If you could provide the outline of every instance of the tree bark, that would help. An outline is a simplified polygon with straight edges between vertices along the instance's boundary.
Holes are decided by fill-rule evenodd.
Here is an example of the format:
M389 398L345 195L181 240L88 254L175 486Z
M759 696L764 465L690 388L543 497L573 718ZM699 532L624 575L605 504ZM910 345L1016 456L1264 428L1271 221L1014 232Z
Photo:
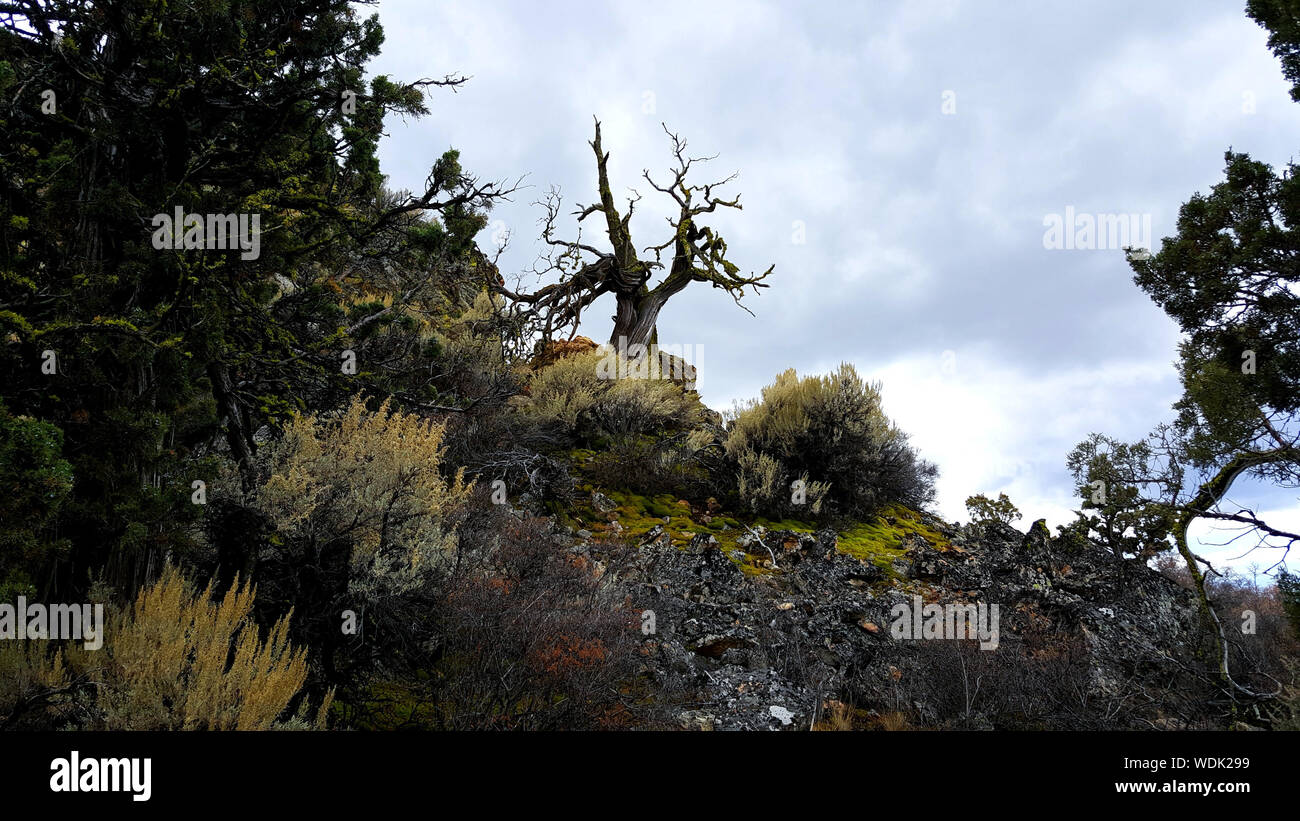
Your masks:
M240 470L243 489L247 492L252 489L254 483L253 460L255 449L242 407L234 393L228 369L224 363L213 362L208 365L208 374L212 384L213 395L219 411L224 418L227 442Z
M1234 681L1229 668L1229 649L1223 626L1208 595L1206 575L1200 569L1200 558L1190 548L1187 535L1190 524L1219 502L1228 491L1237 478L1247 470L1281 458L1286 451L1278 450L1269 452L1239 454L1222 467L1218 473L1199 488L1197 494L1176 517L1172 531L1176 546L1192 578L1202 614L1211 628L1217 657L1218 678L1223 689L1233 698L1239 692L1255 697L1260 696Z
M635 345L643 345L657 344L657 318L666 299L653 293L647 292L638 295L618 294L614 326L609 343L620 350L626 350Z

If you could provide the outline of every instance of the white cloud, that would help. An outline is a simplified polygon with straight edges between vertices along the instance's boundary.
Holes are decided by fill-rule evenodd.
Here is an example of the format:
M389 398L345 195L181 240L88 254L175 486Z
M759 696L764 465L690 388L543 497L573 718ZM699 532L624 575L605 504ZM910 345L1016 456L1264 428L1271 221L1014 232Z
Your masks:
M1131 395L1134 388L1175 381L1168 369L1145 363L1112 362L1101 368L1082 368L1035 374L998 361L981 349L958 351L946 361L942 351L898 360L878 369L860 368L865 377L882 380L886 412L907 432L922 455L941 465L937 508L949 520L967 520L964 499L977 493L1007 493L1029 521L1044 517L1053 526L1071 521L1076 503L1064 464L1069 449L1092 431L1131 431L1136 417L1162 412L1158 401L1145 408L1115 401L1115 397ZM945 373L945 361L952 362L951 373Z
M383 0L378 9L388 37L377 69L407 79L459 71L474 77L458 94L434 92L429 119L391 124L380 157L397 186L417 187L442 149L458 146L466 169L493 179L528 174L532 187L493 212L514 234L503 264L508 274L526 269L537 254L535 201L549 184L560 184L569 204L592 201L591 116L601 117L617 190L635 187L644 195L633 229L641 246L660 241L664 210L639 174L664 169L670 160L660 121L688 139L693 153L721 155L709 172L738 172L744 212L715 215L736 263L748 271L778 266L767 290L746 299L755 320L714 289L693 286L673 299L660 320L661 339L706 346L700 391L715 408L753 396L781 370L826 371L845 359L883 381L886 406L926 456L941 465L939 510L950 519L964 518L963 499L974 493L1007 491L1028 517L1067 522L1074 504L1063 463L1069 449L1093 430L1135 440L1167 416L1175 395L1176 329L1135 285L1120 254L1042 250L1042 217L1071 205L1087 213L1152 213L1156 237L1171 233L1179 204L1221 177L1222 152L1230 145L1276 163L1290 158L1300 118L1259 26L1213 0L1138 5L1116 0L1046 9L1031 3L792 4L788 3L531 4ZM600 340L609 335L608 305L589 310L581 332ZM957 114L941 114L942 91L956 91ZM955 374L939 371L944 350L957 354ZM1241 111L1244 91L1255 92L1256 114ZM803 223L806 243L792 242L795 220Z

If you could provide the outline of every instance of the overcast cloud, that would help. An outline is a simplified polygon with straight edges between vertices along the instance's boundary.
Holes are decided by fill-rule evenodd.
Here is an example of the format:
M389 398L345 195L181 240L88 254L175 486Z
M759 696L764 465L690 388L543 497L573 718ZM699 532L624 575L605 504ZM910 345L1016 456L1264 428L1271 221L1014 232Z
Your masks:
M963 499L976 492L1007 492L1030 520L1066 523L1077 504L1063 461L1069 449L1093 430L1136 440L1169 415L1176 396L1176 326L1135 286L1121 250L1045 250L1045 214L1150 214L1155 242L1173 230L1179 204L1218 181L1228 146L1277 165L1292 160L1300 114L1259 29L1234 2L947 2L786 4L725 2L559 3L382 1L378 10L388 38L375 70L407 80L459 72L473 77L458 93L435 91L426 120L391 123L380 157L394 187L419 187L432 161L447 147L460 148L465 169L485 178L511 180L526 174L527 189L496 210L480 244L510 231L502 273L521 273L536 259L537 200L554 184L570 205L593 200L592 116L601 119L615 193L635 187L642 195L632 233L639 246L663 242L665 204L640 176L666 169L671 155L661 122L687 139L694 154L720 154L710 170L720 178L736 170L745 211L714 219L742 270L777 267L767 290L746 299L752 318L720 291L694 286L670 301L659 324L661 342L703 346L699 391L715 409L756 395L781 369L824 373L845 360L882 385L887 411L941 470L937 510L949 520L966 520ZM1279 511L1278 524L1300 525L1294 494L1239 488L1238 499ZM609 336L612 303L590 310L580 332L602 342Z

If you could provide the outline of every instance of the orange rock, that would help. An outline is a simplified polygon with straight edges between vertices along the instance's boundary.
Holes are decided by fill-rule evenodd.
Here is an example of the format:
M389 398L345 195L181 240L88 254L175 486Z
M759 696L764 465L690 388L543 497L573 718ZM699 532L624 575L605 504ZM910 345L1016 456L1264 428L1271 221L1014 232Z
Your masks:
M552 340L533 358L531 366L534 371L552 364L562 358L586 353L598 349L599 345L589 338L582 336L576 336L570 340Z

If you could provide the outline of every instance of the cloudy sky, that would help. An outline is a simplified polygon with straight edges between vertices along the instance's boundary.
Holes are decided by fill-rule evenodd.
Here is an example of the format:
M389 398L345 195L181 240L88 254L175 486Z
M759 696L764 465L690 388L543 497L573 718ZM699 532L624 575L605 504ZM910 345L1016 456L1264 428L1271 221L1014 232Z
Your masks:
M666 171L671 154L661 123L688 140L692 155L720 155L701 170L719 178L736 171L744 210L714 219L742 271L776 268L768 289L746 299L752 318L718 290L696 285L673 298L659 321L660 340L698 350L701 394L717 410L756 395L779 371L826 372L845 360L882 385L886 409L940 470L938 513L965 521L964 498L975 492L1007 492L1027 516L1064 524L1078 505L1063 459L1092 430L1134 440L1168 417L1180 390L1174 370L1178 329L1133 283L1121 249L1046 249L1044 220L1053 214L1149 214L1154 243L1172 232L1179 204L1218 181L1228 146L1274 164L1291 161L1300 118L1261 29L1243 14L1244 3L1203 0L1052 2L915 0L905 3L557 3L382 0L377 8L388 39L373 69L405 80L463 72L473 79L457 93L434 92L430 118L391 123L380 157L394 187L418 187L442 150L458 147L465 168L486 179L523 180L527 187L496 211L480 241L486 250L508 234L503 273L523 273L538 256L538 199L556 185L569 205L593 201L592 117L600 118L615 192L641 192L632 238L640 247L664 241L666 205L640 175ZM1300 526L1295 494L1238 486L1235 500L1274 512L1279 525ZM580 332L603 342L611 330L612 303L590 310ZM1225 548L1208 552L1222 561L1241 552ZM1236 564L1271 563L1259 553Z

